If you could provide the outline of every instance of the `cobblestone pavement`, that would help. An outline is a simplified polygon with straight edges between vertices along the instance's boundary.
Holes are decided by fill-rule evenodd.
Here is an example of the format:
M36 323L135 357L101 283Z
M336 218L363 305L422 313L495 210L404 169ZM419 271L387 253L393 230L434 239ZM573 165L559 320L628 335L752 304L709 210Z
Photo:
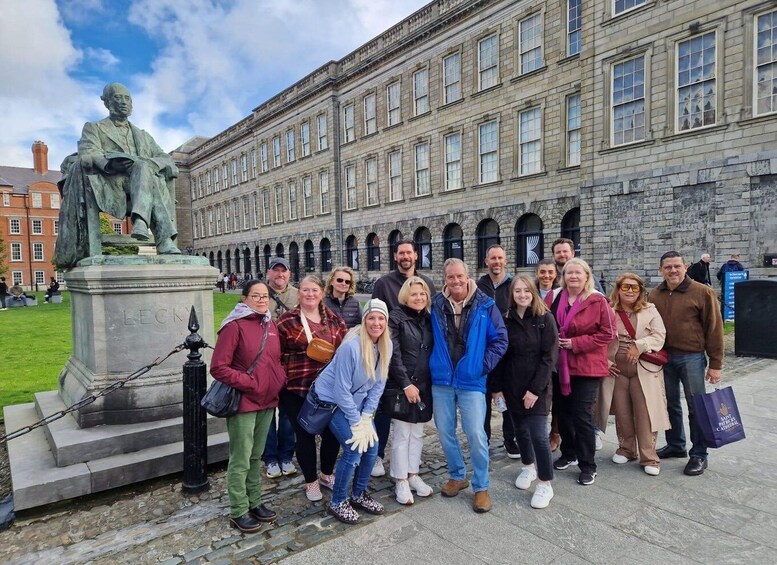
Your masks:
M210 470L211 490L198 496L183 496L179 476L173 476L20 513L12 527L0 535L0 563L92 563L96 564L137 563L272 563L353 530L353 526L341 524L325 513L325 502L311 503L304 497L301 475L274 480L263 479L265 502L278 511L279 519L256 534L242 535L229 527L227 521L228 503L225 486L225 468L223 464ZM433 426L427 425L421 475L438 493L440 484L446 479L445 461ZM724 374L725 381L730 383L775 363L771 360L732 356L727 359ZM392 480L385 477L371 481L374 494L386 507L386 514L395 514L404 508L394 501ZM510 463L501 447L492 447L492 472L499 473ZM493 446L500 446L499 426L495 421ZM363 515L362 525L385 518ZM416 505L427 503L422 499L417 499Z

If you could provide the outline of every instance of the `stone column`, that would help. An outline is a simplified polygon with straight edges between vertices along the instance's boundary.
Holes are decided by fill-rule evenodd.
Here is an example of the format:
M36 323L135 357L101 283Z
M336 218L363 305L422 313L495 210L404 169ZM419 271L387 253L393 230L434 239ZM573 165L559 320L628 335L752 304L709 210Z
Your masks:
M213 289L218 273L203 257L172 255L156 256L101 256L84 259L64 276L71 294L73 353L59 376L59 393L66 405L70 405L166 354L185 340L190 309L193 305L203 326L200 332L207 344L215 345L213 329ZM182 416L182 367L187 358L180 352L136 380L74 413L79 426L83 428L104 424L126 424L161 420ZM205 361L209 362L210 350L204 350Z

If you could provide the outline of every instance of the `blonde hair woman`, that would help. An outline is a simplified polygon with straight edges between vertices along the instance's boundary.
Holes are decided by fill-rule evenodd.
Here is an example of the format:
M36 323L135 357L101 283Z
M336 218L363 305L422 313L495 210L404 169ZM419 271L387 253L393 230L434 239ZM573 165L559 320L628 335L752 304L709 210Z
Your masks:
M327 280L323 302L326 306L336 313L342 318L349 329L358 325L361 321L361 312L358 301L354 296L356 285L356 276L354 272L350 267L344 266L337 266L332 271Z
M556 470L563 470L572 465L579 465L578 484L589 485L594 483L597 469L594 457L595 449L595 429L592 411L601 380L609 376L609 365L607 355L608 344L616 338L614 315L605 297L594 290L594 279L589 265L580 258L572 258L563 267L562 287L551 307L559 329L559 341L558 382L554 384L554 409L557 413L561 437L561 456L552 464Z
M424 423L432 419L431 380L428 361L432 346L432 333L430 315L431 296L428 285L420 277L412 276L405 281L400 289L398 299L400 305L391 312L389 323L394 350L388 379L382 400L382 411L391 416L393 428L391 451L390 472L396 483L396 500L406 506L415 502L411 491L422 497L430 496L434 491L418 476L423 445Z
M384 513L383 505L372 498L366 491L370 478L370 473L377 457L377 434L374 427L373 418L384 389L392 353L392 346L388 322L388 312L386 304L378 299L372 299L364 307L361 324L350 331L330 363L323 370L316 381L315 390L320 400L337 405L328 428L344 449L337 466L331 501L326 510L344 523L354 524L360 519L355 507L377 515ZM353 483L350 498L347 492Z

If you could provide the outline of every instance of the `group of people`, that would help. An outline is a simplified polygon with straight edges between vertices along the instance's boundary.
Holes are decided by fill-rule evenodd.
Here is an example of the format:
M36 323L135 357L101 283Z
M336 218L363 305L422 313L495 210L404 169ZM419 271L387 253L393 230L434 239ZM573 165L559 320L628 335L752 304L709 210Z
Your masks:
M28 298L24 290L21 285L15 284L9 288L4 277L0 277L0 311L7 310L8 301L20 302L23 307L28 307ZM50 277L50 282L44 296L44 304L51 302L52 297L60 295L60 285L55 277Z
M228 290L234 290L238 288L238 284L241 279L244 284L253 279L252 274L248 272L244 274L242 280L238 274L233 272L234 273L219 273L216 286L223 294ZM257 275L257 279L261 279L261 275Z
M335 267L326 282L307 275L296 288L289 284L290 266L282 256L270 260L266 284L254 279L243 287L242 300L222 323L211 366L212 376L244 392L238 415L228 419L230 458L227 476L231 524L243 532L256 531L277 514L261 502L261 460L270 478L294 474L293 453L303 474L305 494L310 501L322 500L322 488L332 492L327 511L344 523L357 523L360 511L381 515L383 507L367 490L371 476L385 475L383 459L388 449L397 502L409 504L434 492L419 476L425 423L433 418L450 476L440 489L443 496L452 498L472 486L474 512L490 511L489 455L491 404L502 413L504 444L508 456L523 461L514 486L527 491L536 482L530 505L545 509L554 495L551 483L555 473L576 465L579 485L591 485L597 476L595 451L610 414L614 414L619 446L611 461L621 465L637 459L647 475L659 475L661 458L687 457L680 392L681 383L687 400L691 447L685 474L701 475L707 466L707 450L695 419L691 395L704 391L704 381L718 382L723 359L722 323L714 291L688 278L682 256L673 250L662 255L659 267L664 281L648 294L643 278L634 273L621 273L609 298L600 291L588 263L575 257L573 241L561 238L553 243L553 259L539 261L535 277L507 273L504 249L496 244L486 251L486 274L475 282L463 261L451 257L443 263L443 289L416 271L417 254L413 241L401 240L394 247L395 270L377 280L372 297L361 310L355 296L355 273L348 267ZM308 394L335 407L331 421L318 440L296 421ZM470 480L457 430L459 416L468 445L472 471ZM328 362L311 353L312 344L321 340L334 352ZM666 431L666 446L656 449L658 431ZM560 445L560 456L553 462L552 454Z

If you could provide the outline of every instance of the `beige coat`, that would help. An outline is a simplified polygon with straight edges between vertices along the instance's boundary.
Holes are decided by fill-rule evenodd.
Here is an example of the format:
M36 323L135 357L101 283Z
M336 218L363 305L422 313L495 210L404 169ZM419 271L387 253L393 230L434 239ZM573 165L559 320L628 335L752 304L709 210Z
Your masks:
M652 431L657 432L671 428L668 417L664 384L663 371L660 366L640 360L637 365L637 373L646 400L648 412L650 416ZM652 303L648 303L644 309L637 313L637 321L635 329L637 339L635 343L640 353L648 351L658 351L663 347L666 334L664 323L657 309ZM614 378L605 378L600 390L596 415L600 428L605 429L601 424L606 422L610 409L614 384ZM618 340L609 343L608 354L610 362L614 364L616 354L618 350ZM626 333L620 317L616 312L616 317L619 334Z

